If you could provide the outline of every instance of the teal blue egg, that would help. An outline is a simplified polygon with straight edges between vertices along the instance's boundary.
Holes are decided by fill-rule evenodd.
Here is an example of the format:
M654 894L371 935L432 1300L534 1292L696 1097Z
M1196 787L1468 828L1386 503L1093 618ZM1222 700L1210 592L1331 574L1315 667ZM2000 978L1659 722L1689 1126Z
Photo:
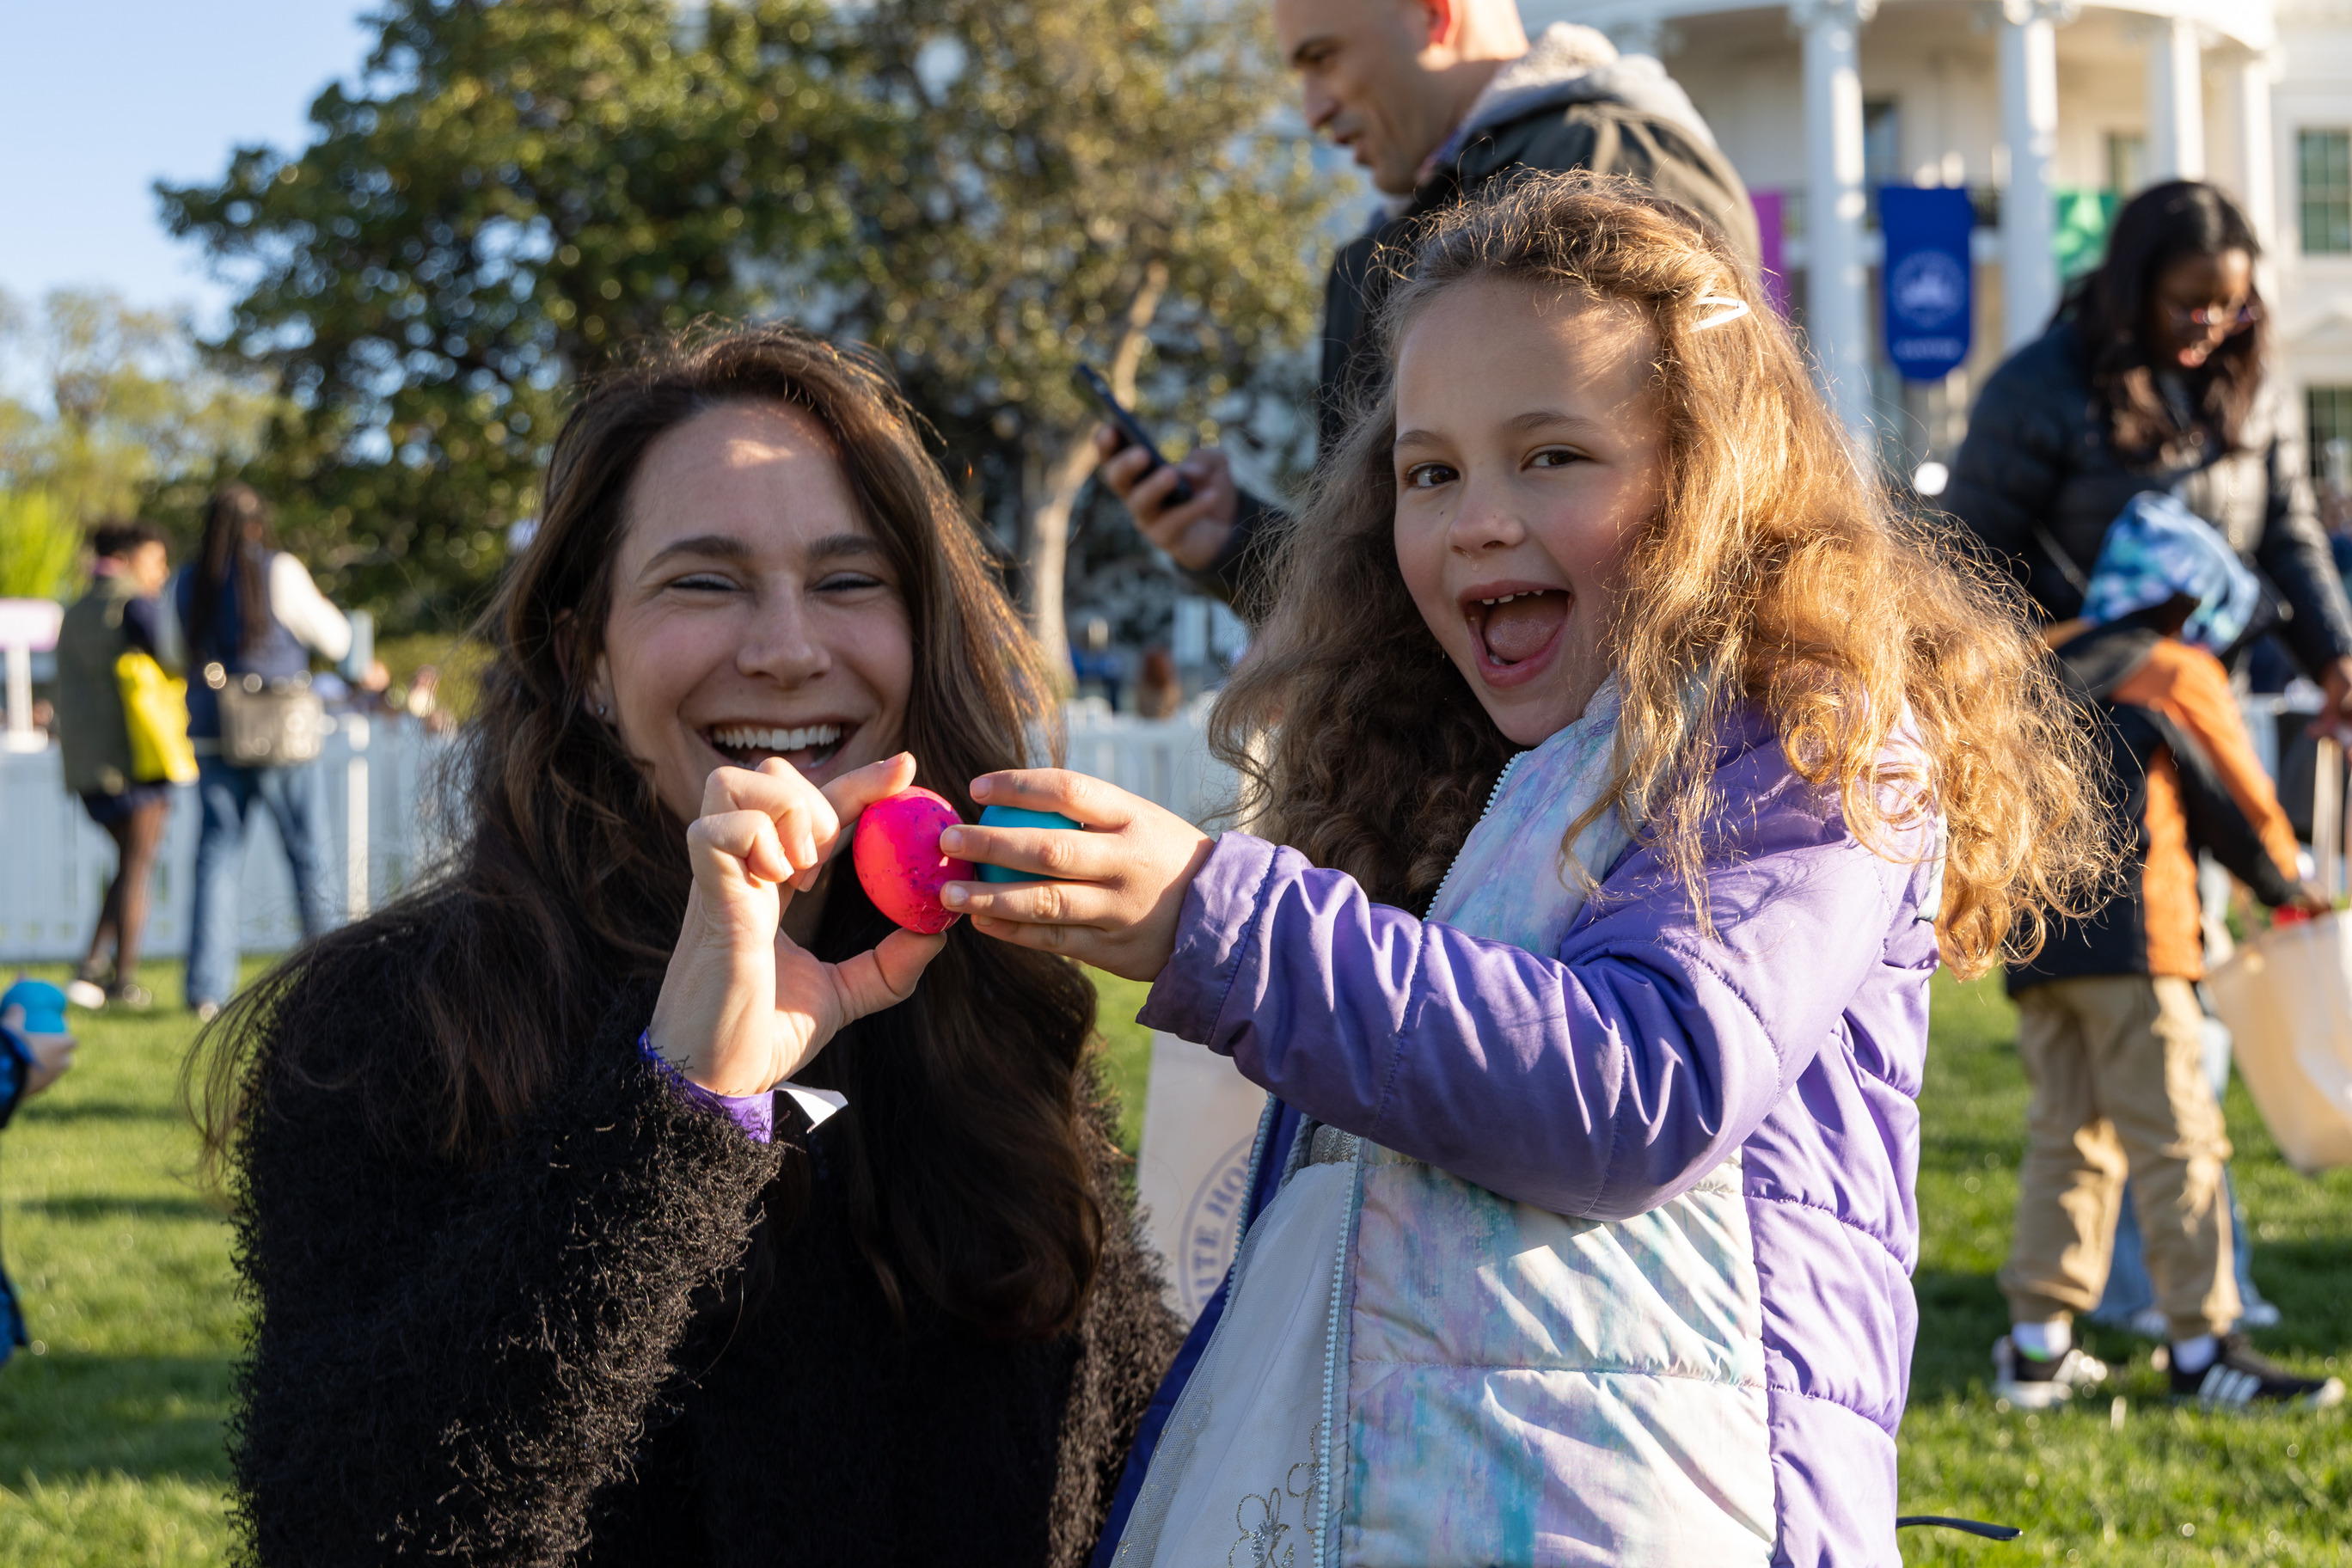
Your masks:
M979 826L995 827L1074 830L1083 831L1082 825L1064 815L999 805L988 805L980 814ZM980 862L978 868L980 880L992 883L1021 883L1045 879L1033 874Z

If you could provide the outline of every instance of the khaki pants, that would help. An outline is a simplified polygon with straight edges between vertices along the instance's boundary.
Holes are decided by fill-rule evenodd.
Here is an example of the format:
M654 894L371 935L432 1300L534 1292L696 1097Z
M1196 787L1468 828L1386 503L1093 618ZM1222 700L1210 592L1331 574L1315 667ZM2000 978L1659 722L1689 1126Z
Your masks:
M2172 977L2113 976L2060 980L2038 985L2019 997L2021 1062L2033 1089L2011 1254L1999 1277L2016 1321L2049 1321L2095 1308L2105 1287L2123 1183L2131 1178L2147 1268L2176 1339L2224 1331L2240 1314L2222 1169L2231 1153L2221 1114L2201 1067L2202 1013L2190 981Z

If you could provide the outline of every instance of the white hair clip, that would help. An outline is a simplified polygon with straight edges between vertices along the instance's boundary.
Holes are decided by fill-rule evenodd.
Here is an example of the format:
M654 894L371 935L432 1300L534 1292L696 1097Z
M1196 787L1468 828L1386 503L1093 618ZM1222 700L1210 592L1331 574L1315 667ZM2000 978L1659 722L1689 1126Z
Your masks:
M1750 314L1750 307L1746 301L1732 296L1718 294L1705 294L1696 300L1697 307L1713 312L1699 319L1691 329L1695 331L1701 331L1729 323Z

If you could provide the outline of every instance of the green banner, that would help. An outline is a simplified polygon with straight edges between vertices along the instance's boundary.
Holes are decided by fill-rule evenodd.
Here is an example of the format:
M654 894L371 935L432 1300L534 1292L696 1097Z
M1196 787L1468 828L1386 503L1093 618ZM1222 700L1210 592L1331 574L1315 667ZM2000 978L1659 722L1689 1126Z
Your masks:
M2060 187L2055 193L2054 249L2063 283L2095 268L2105 258L2108 234L2122 200L2116 192L2101 189Z

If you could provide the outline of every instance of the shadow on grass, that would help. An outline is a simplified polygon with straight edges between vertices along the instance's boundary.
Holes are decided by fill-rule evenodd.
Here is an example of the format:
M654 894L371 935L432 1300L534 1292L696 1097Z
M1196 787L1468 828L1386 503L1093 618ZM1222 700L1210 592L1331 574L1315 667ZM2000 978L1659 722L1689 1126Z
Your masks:
M36 1357L21 1352L0 1373L0 1476L29 1475L54 1481L115 1471L140 1479L176 1479L201 1484L221 1484L229 1478L222 1435L234 1388L234 1363L228 1357L117 1357L61 1353Z
M2007 1307L1991 1273L1921 1268L1913 1281L1919 1310L1918 1335L1912 1363L1911 1402L1915 1405L1969 1394L1972 1386L1990 1385L1991 1345L2007 1329Z
M191 1196L122 1197L96 1194L77 1194L20 1200L12 1206L26 1214L37 1214L58 1219L90 1220L112 1218L150 1219L156 1220L225 1219L223 1213L201 1198Z
M181 1124L184 1121L175 1101L163 1103L109 1100L70 1100L59 1102L36 1101L26 1106L20 1118L21 1124L98 1122L134 1122Z

